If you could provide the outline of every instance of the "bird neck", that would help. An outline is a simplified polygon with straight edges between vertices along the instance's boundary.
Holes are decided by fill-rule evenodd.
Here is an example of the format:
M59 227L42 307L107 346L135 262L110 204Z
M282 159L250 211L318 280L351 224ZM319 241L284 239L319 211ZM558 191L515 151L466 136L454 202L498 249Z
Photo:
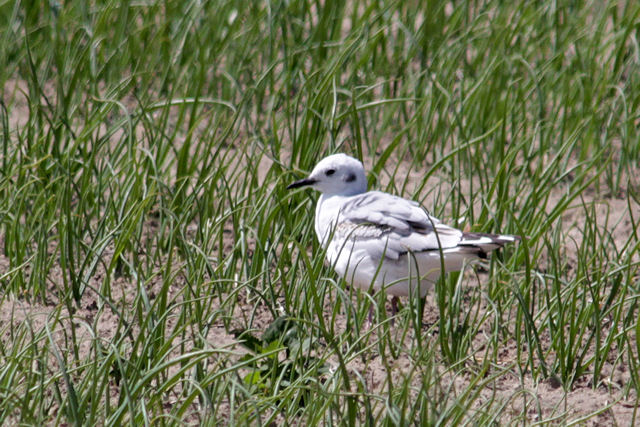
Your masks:
M352 196L321 194L316 205L315 218L315 228L316 234L321 245L325 246L331 237L337 223L341 208L345 201Z

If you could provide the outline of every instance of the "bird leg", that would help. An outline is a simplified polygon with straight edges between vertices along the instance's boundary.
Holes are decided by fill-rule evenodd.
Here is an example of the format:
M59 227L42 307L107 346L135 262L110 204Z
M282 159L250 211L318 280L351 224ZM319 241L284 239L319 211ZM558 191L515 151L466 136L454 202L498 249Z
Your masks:
M373 316L375 303L372 301L370 305L368 316L368 322L366 326L366 329L370 329L372 327L373 323ZM373 295L373 291L371 290L370 289L369 293L372 297Z
M397 296L393 296L391 301L392 307L391 327L395 325L395 317L399 311L398 307L399 299ZM368 316L368 321L367 328L371 328L373 324L373 317L375 308L373 302L370 306Z
M391 301L392 305L392 311L391 326L394 326L395 321L395 317L398 312L398 303L399 299L397 296L393 296Z

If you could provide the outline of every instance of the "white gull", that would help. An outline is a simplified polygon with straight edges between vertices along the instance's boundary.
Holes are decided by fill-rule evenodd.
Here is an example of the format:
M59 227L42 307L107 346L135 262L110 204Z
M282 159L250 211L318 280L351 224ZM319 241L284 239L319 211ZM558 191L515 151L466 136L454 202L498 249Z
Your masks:
M316 206L315 219L315 230L320 243L326 250L326 257L337 273L353 286L362 289L375 291L384 288L385 292L394 297L392 301L394 314L397 310L397 297L412 295L425 296L442 273L461 270L466 262L487 257L489 252L520 239L518 236L466 232L447 226L429 214L416 202L379 191L367 191L367 183L363 165L359 160L344 154L335 154L322 159L307 178L292 183L287 189L309 186L321 192Z

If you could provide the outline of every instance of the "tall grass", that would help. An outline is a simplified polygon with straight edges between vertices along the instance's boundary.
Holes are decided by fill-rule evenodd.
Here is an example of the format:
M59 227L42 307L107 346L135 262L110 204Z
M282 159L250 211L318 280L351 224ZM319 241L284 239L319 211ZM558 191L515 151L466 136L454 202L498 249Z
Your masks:
M640 87L638 33L640 6L633 2L539 1L380 2L84 1L9 1L0 4L1 171L0 178L0 277L2 312L0 348L0 422L33 424L270 423L328 424L493 423L537 421L569 422L600 414L536 407L533 385L553 380L568 392L586 378L594 389L610 388L615 399L636 399L638 388L638 221L640 217L637 174L640 155L637 121ZM314 194L284 190L325 155L341 150L366 160L371 186L417 199L448 223L471 230L520 234L525 238L483 267L490 274L457 274L443 279L427 303L425 325L416 302L407 300L392 327L382 294L371 297L346 287L326 265L312 228ZM500 394L498 382L517 377L518 394ZM374 327L363 327L370 305L377 307ZM614 370L629 372L625 384L614 383Z

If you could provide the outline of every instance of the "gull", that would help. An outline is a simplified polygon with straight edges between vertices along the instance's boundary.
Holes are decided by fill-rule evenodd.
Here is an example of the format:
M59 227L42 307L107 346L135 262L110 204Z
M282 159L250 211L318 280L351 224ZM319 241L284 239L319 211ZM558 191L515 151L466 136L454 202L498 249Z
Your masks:
M470 261L487 258L488 253L507 244L520 240L520 236L466 232L447 226L431 215L416 202L380 191L367 191L367 182L363 165L360 161L345 154L335 154L320 160L308 177L290 184L287 189L310 187L321 192L315 211L315 231L321 246L325 249L328 262L343 279L355 287L372 292L382 289L392 297L393 316L397 313L398 297L418 295L423 299L442 273L461 270ZM371 324L373 306L368 317Z

